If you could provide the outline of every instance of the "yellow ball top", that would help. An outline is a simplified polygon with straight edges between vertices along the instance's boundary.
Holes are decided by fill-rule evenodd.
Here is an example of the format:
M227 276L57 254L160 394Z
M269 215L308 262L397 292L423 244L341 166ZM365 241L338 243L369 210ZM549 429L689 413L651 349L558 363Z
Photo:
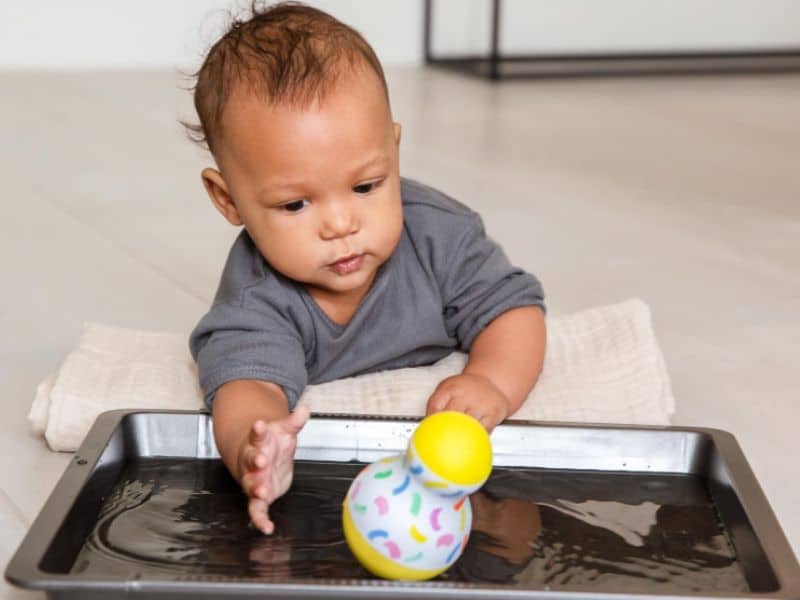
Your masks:
M451 411L444 411L429 416L423 419L413 434L411 440L417 454L430 470L445 480L460 485L480 485L488 478L492 467L492 448L487 430L474 418L461 412Z

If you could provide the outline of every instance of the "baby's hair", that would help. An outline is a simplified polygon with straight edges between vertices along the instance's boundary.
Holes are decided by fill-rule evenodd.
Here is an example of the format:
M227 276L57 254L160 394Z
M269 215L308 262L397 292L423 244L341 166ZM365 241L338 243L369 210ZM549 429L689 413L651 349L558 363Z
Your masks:
M382 67L374 51L361 34L323 11L295 2L285 2L263 7L254 0L246 18L234 18L224 34L210 49L198 71L192 75L196 80L193 87L194 103L200 124L183 123L190 138L214 152L214 138L220 135L222 113L236 86L243 86L246 91L270 104L285 102L302 107L323 99L345 69L370 68L379 78L388 102L388 91Z

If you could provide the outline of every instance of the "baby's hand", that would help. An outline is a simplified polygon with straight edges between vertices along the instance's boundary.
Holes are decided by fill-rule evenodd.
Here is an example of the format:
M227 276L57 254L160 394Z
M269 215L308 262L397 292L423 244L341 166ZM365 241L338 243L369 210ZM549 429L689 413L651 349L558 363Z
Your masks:
M429 399L427 405L427 415L446 410L458 411L471 415L481 422L489 432L508 416L509 402L505 395L489 378L474 374L461 373L441 381Z
M248 511L253 525L266 534L271 534L274 530L274 524L269 518L267 510L271 503L286 492L291 485L293 474L293 460L298 434L309 418L308 408L300 405L295 411L283 419L267 422L260 420L255 422L239 450L238 459L241 486L249 498Z

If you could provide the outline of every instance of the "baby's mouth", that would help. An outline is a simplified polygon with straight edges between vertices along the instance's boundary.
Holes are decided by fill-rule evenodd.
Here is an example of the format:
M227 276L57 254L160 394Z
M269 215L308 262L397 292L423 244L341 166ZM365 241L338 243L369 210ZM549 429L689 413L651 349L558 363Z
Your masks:
M342 258L330 264L329 268L339 275L346 275L357 271L362 267L364 260L364 254L353 254Z

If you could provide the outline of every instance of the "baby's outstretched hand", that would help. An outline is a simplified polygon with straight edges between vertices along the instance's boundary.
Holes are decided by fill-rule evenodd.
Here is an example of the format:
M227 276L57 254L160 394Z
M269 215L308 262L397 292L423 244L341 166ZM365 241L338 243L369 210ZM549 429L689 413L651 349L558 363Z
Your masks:
M480 421L489 432L508 416L509 402L504 393L487 377L481 375L462 373L447 378L441 381L428 400L426 414L431 414L446 410L459 411L470 415Z
M240 448L238 455L238 463L241 487L249 498L248 511L253 525L266 534L271 534L274 530L274 523L269 519L268 508L271 503L286 492L292 483L294 454L297 441L297 435L309 418L308 407L299 406L295 411L282 419L268 422L259 420L254 423Z

